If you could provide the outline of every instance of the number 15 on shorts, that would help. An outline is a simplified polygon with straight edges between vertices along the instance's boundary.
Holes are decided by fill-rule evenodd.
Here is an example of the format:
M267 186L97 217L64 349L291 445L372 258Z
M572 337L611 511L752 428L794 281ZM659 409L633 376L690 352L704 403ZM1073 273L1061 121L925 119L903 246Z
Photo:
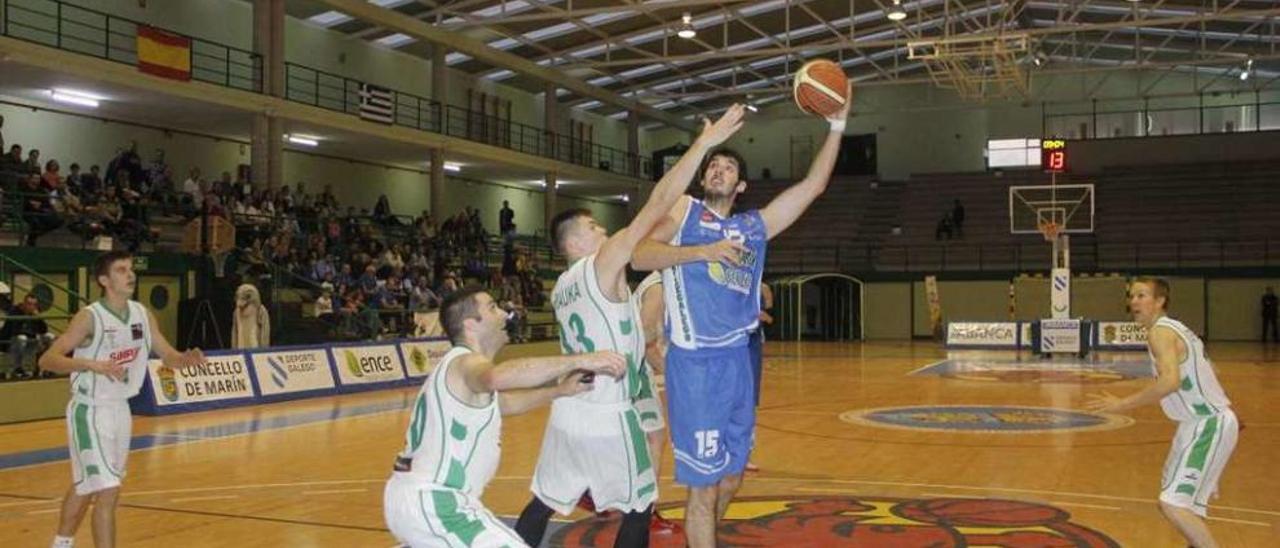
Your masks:
M720 434L718 430L704 430L695 432L697 443L698 458L713 458L718 452L718 445Z

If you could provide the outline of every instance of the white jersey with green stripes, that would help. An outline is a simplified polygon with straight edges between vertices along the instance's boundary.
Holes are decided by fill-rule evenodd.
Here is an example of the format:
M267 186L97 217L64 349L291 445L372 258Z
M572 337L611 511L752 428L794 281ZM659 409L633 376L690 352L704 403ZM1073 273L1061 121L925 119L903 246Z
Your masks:
M141 303L129 299L127 303L126 314L122 316L109 309L102 300L88 306L93 324L93 334L88 344L74 349L73 358L99 361L109 360L125 366L126 376L121 382L91 371L75 372L71 374L70 383L73 398L90 402L122 402L138 394L147 373L147 366L152 346L148 312Z
M1178 365L1179 386L1177 391L1162 398L1160 403L1163 410L1170 419L1177 421L1188 421L1217 415L1229 408L1230 402L1217 379L1203 343L1196 334L1179 321L1166 317L1160 317L1152 328L1165 327L1174 331L1183 341L1186 347L1186 358ZM1153 367L1154 369L1154 357L1152 353Z
M405 436L405 446L399 457L412 459L412 469L408 474L417 480L454 489L478 499L497 470L500 457L500 434L502 419L498 404L498 392L493 392L491 402L483 407L475 407L465 403L448 391L446 379L449 370L457 359L472 352L464 347L454 347L442 357L440 364L423 384L415 400L411 421Z
M555 316L560 328L560 337L563 353L574 354L602 351L614 351L624 356L627 362L627 373L621 380L599 374L595 377L593 389L574 396L586 402L605 404L628 402L642 391L643 380L639 369L644 353L645 343L638 310L629 293L619 302L610 301L603 293L596 276L594 265L596 254L576 260L559 278L553 289L552 298Z

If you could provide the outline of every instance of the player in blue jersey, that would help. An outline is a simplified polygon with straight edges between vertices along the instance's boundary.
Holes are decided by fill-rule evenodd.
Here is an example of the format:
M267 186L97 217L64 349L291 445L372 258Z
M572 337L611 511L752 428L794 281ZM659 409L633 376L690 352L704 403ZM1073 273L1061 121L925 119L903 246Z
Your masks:
M668 344L666 379L669 427L675 456L677 482L690 487L686 511L686 534L689 546L699 548L715 546L715 524L722 518L739 486L748 459L755 419L753 378L748 346L749 334L756 329L761 305L759 292L768 241L789 227L826 188L839 151L849 105L829 119L830 130L806 177L777 196L765 208L729 215L737 196L746 190L746 164L738 153L724 148L710 154L702 169L703 200L684 196L636 251L632 265L638 270L662 270ZM691 248L726 240L737 246L723 261L706 262L703 249Z

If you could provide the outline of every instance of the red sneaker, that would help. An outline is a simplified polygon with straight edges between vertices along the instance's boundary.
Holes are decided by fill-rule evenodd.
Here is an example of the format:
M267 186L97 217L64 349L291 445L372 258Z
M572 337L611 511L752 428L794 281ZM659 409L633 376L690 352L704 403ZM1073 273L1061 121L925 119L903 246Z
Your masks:
M679 524L665 518L658 512L654 511L649 527L649 531L651 535L663 535L684 536L683 527Z

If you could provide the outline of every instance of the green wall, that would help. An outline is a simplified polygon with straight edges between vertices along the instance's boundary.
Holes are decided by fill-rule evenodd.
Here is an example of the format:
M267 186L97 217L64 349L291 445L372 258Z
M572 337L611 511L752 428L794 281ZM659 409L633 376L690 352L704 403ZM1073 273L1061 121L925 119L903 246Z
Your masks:
M1208 282L1207 286L1208 300L1211 304L1208 316L1208 329L1210 338L1217 340L1259 340L1262 328L1260 299L1267 286L1280 288L1280 279L1215 279ZM1175 307L1183 302L1184 298L1174 287L1172 303Z
M881 339L910 339L911 327L911 284L907 282L880 282L865 284L863 296L864 302L863 331L866 338L870 340Z
M1208 279L1197 277L1168 277L1171 287L1169 314L1208 340L1258 340L1261 331L1260 298L1268 285L1280 288L1280 279ZM911 337L929 337L927 303L924 292L924 281L908 282L870 282L864 286L865 330L867 339L905 339ZM1008 321L1008 282L1004 280L949 281L939 281L939 291L944 321ZM1077 276L1072 279L1072 316L1098 320L1124 321L1130 319L1125 302L1126 279L1122 277L1093 277ZM1049 286L1047 278L1020 277L1014 280L1016 299L1015 320L1030 320L1049 316Z

